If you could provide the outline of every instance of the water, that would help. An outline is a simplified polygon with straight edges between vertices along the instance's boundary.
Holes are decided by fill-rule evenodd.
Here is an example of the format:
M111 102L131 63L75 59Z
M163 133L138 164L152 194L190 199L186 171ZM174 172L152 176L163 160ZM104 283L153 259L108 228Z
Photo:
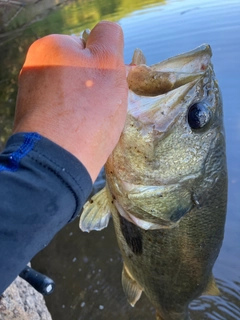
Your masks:
M125 62L130 63L134 48L138 47L142 49L147 58L147 63L152 64L182 52L190 50L203 43L208 43L212 46L214 68L222 91L224 103L224 117L227 142L228 169L229 175L229 190L228 209L224 242L219 256L214 268L214 274L222 293L220 297L202 297L191 303L190 314L192 320L213 319L235 320L240 318L240 240L239 228L240 224L239 205L240 179L240 110L239 106L240 96L240 80L239 76L240 64L240 4L238 0L223 1L207 0L195 1L191 0L173 1L115 1L82 1L66 2L56 10L49 10L49 0L47 11L44 6L37 11L38 16L33 18L33 11L17 21L16 25L21 32L7 30L8 36L0 35L1 78L0 83L0 147L4 144L11 131L15 100L17 75L21 67L27 48L34 39L49 33L57 33L78 34L84 28L91 27L100 20L107 19L120 22L125 35ZM33 260L34 267L54 278L57 283L56 292L46 299L54 320L102 320L115 318L119 320L155 319L155 312L144 295L133 309L126 301L121 286L121 259L116 242L112 224L102 232L80 233L77 220L60 232L48 247ZM53 7L55 2L51 1Z

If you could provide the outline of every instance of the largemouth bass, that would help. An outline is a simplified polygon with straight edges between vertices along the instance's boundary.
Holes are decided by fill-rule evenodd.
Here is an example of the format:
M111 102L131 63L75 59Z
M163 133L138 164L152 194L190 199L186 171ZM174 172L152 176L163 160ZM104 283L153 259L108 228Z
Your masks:
M211 62L211 48L207 45L202 45L194 50L169 59L149 67L145 63L145 59L140 50L136 50L133 57L132 68L128 76L129 91L127 120L119 141L105 166L106 178L106 187L88 201L80 218L80 227L83 231L100 230L106 227L112 215L118 243L123 259L122 285L129 303L134 306L143 291L157 310L157 320L188 320L188 307L191 301L203 294L214 295L220 294L211 271L218 256L223 241L227 198L227 175L221 95Z

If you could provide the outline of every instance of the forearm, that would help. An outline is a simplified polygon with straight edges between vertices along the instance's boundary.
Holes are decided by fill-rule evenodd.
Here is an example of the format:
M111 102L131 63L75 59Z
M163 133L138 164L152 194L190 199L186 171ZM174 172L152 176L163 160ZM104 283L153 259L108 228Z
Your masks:
M91 191L92 185L92 181L85 167L72 155L54 143L36 134L21 134L14 135L10 138L4 151L0 156L0 257L1 255L0 272L3 275L0 278L0 292L1 294L32 258L35 254L45 247L59 230L79 213L82 207Z

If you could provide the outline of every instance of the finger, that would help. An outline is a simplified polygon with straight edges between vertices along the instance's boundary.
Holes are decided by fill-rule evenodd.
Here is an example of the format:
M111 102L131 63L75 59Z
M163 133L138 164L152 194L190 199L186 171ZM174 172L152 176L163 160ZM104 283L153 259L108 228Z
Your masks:
M122 55L123 53L124 42L123 37L123 32L121 26L116 23L107 21L103 21L99 23L92 29L92 30L88 38L86 46L93 54L100 54L107 51L113 53Z

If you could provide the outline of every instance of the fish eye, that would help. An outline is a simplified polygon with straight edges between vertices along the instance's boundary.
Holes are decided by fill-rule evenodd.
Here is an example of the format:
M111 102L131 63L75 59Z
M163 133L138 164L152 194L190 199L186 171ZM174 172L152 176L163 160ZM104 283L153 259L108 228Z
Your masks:
M191 128L196 130L199 129L203 128L209 121L211 118L211 113L209 109L203 102L199 102L194 104L189 108L188 115L188 122Z

